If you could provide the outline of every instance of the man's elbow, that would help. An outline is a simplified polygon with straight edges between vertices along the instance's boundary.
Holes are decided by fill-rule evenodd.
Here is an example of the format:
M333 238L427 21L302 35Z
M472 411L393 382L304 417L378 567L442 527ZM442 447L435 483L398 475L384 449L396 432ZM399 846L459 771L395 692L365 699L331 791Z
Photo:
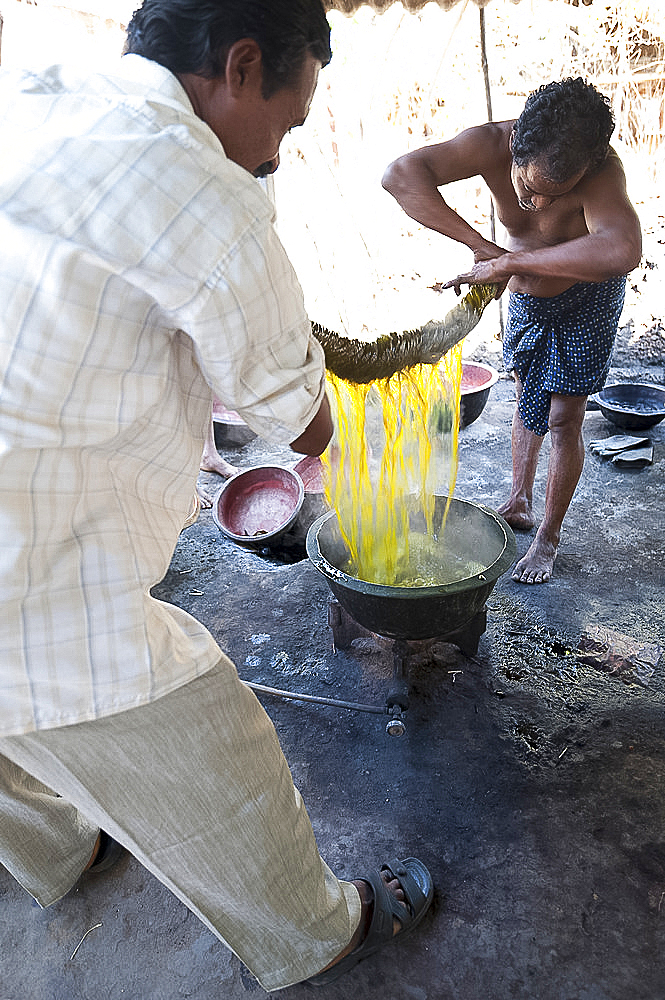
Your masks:
M627 274L638 266L642 257L642 237L641 228L637 220L631 220L631 223L615 229L613 233L609 233L611 250L611 258L615 265L614 274Z
M627 265L623 273L628 273L636 268L640 263L642 256L642 243L641 234L639 233L626 242L624 249L624 256Z
M404 189L408 186L407 178L408 172L406 165L407 154L391 162L384 172L381 183L383 188L394 197L398 198L400 191Z
M332 437L333 431L333 425L329 402L327 396L324 396L318 411L304 432L290 444L290 448L297 453L313 456L320 456L328 445Z
M638 266L641 260L642 254L641 240L625 239L614 241L610 255L606 258L607 276L609 277L628 274Z

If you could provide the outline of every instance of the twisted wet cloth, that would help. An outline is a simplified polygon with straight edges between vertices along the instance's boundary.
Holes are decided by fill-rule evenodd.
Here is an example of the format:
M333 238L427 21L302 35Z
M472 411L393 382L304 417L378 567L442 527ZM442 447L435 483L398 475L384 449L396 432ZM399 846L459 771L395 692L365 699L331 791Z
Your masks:
M602 388L608 374L614 342L625 295L625 276L619 276L600 283L577 283L558 295L546 298L524 293L511 293L503 349L504 361L507 371L514 370L523 387L518 406L519 414L525 427L541 437L547 434L551 394L585 396Z

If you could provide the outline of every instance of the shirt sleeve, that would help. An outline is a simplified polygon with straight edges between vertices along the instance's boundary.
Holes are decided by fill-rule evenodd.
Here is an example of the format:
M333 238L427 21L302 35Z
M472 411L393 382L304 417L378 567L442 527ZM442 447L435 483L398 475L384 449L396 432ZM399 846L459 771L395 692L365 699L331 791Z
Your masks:
M269 218L265 217L255 221L214 270L200 296L198 310L185 329L194 341L199 365L214 394L227 408L237 411L252 429L263 438L278 443L289 443L302 434L319 409L325 390L325 362L322 348L311 332L311 325L306 313L302 291L292 266Z

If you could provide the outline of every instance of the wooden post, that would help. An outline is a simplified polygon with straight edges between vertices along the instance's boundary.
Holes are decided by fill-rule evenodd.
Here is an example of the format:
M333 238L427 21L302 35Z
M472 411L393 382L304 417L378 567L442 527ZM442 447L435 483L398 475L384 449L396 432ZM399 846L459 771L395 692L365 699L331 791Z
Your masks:
M491 122L493 118L491 95L486 46L485 7L479 7L480 27L480 37L481 63L485 90L488 121ZM495 242L495 214L493 201L491 201L490 218L492 242Z
M486 46L486 37L485 14L484 6L479 8L480 26L480 37L481 61L485 90L488 121L493 121L493 116L489 75ZM495 209L492 198L490 201L490 228L492 242L496 242ZM504 327L502 303L500 299L498 302L499 311L500 339L503 340Z

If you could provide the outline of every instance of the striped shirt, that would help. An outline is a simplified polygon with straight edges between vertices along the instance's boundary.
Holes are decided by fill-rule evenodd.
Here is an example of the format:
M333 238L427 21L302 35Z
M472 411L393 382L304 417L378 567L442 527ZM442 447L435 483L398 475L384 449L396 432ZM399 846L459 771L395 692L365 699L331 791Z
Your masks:
M281 444L300 436L319 408L324 390L324 354L311 334L298 281L273 228L273 209L256 179L226 157L216 136L196 115L180 83L167 69L131 54L109 72L85 76L64 67L0 77L0 392L0 736L86 721L153 701L211 668L220 652L206 629L184 611L151 598L149 589L164 576L191 502L213 395L240 414L260 436Z

